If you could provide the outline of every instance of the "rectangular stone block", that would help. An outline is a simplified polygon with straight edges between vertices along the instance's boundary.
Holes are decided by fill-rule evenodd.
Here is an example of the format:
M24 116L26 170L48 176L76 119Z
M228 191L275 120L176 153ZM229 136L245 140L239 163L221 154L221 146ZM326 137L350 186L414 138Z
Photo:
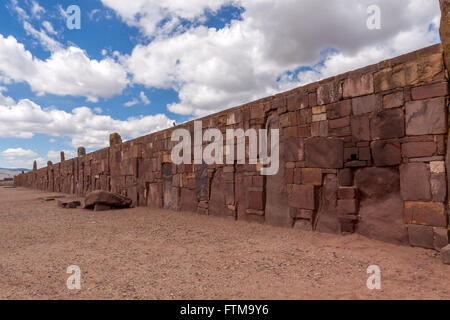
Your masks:
M373 79L373 75L370 73L362 75L355 75L345 79L343 86L343 96L344 98L360 96L374 93Z
M330 119L335 119L350 116L352 108L352 104L350 99L342 101L336 103L330 104L326 106L327 110L327 118Z
M305 151L306 167L315 168L322 168L337 169L343 167L343 140L338 138L331 138L313 137L305 140Z
M425 163L408 163L400 166L400 179L401 193L403 200L418 201L427 201L431 200L430 175L429 169Z
M355 199L339 199L338 202L338 216L343 217L350 215L353 215L357 213L357 200Z
M406 135L412 135L442 134L447 132L447 122L445 106L445 98L435 98L433 99L407 102L405 106L406 110Z
M433 227L420 225L408 224L408 230L409 242L411 246L415 246L424 248L433 249L434 247L434 236Z
M308 93L296 93L295 94L289 95L287 98L287 106L289 111L294 111L294 110L307 108L309 105Z
M433 142L409 142L411 143L406 143L402 144L402 155L408 158L421 157L425 157L432 156L436 151L436 144Z
M322 170L317 168L304 168L302 169L301 170L301 179L303 184L310 184L319 186L322 185Z
M445 96L449 94L449 89L448 84L445 80L445 82L442 82L430 84L413 88L411 90L412 99L415 100L425 99Z
M403 91L399 91L401 92L397 92L383 96L383 107L387 109L391 108L395 108L400 107L404 105L404 95Z
M370 141L370 133L369 118L366 114L362 116L353 116L351 120L351 127L352 137L353 141L357 142L360 141Z
M414 224L431 226L438 227L445 227L447 223L446 218L445 209L443 203L433 202L425 202L405 201L405 216L407 224Z
M293 185L290 193L288 198L289 206L295 208L304 209L308 209L312 210L316 209L315 192L315 187L312 185Z
M354 98L352 100L352 105L353 115L359 115L376 111L376 110L380 109L379 95L372 94L372 95L365 96Z
M430 164L430 169L431 173L445 173L446 171L445 166L445 162L443 161L431 161Z
M374 165L379 167L384 166L395 166L400 164L402 159L401 154L401 148L400 143L398 139L391 140L383 140L375 141L371 143L371 151L374 161Z
M379 139L385 139L400 138L405 135L405 124L403 110L401 109L391 109L379 112L373 115L370 119L370 128L371 136L372 140Z
M445 174L443 173L440 173L436 174L431 174L430 183L431 186L432 200L436 202L444 202L446 198L447 192L447 188Z
M355 199L356 197L356 188L352 187L340 187L338 190L338 198L341 199Z
M353 173L351 169L347 168L338 171L338 177L339 185L342 186L352 186L353 184Z
M341 128L345 127L350 126L350 117L343 117L345 118L341 118L330 120L328 122L329 128L332 129Z
M250 209L263 210L264 208L264 193L262 192L249 192L248 204L248 208Z

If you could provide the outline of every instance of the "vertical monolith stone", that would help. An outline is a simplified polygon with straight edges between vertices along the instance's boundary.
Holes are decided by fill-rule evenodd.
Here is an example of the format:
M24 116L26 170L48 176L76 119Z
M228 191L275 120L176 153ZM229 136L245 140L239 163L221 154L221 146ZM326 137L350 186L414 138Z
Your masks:
M61 151L60 154L60 161L61 163L65 161L65 155L64 151Z
M120 135L117 133L114 133L110 134L110 145L111 147L117 145L121 144L122 143L122 139Z
M446 69L449 70L450 68L450 0L440 0L441 15L440 30L440 36L444 51Z
M80 157L86 155L86 151L84 147L79 147L77 153L79 158Z
M33 163L33 171L37 171L37 162L36 159Z

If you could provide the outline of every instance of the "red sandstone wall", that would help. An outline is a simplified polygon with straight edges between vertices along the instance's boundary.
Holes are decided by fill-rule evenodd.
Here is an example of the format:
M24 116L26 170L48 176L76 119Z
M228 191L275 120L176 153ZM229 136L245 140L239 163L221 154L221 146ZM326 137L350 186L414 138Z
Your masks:
M254 102L201 119L204 128L218 128L224 133L227 128L280 128L280 172L274 176L260 176L258 165L173 165L170 156L174 143L170 141L172 128L56 164L15 177L15 185L45 190L75 194L81 196L98 189L122 193L132 199L135 205L189 211L281 226L332 233L356 232L366 236L392 242L439 249L448 243L448 192L445 159L447 148L449 90L441 44L418 51ZM193 132L193 121L175 128L184 127Z

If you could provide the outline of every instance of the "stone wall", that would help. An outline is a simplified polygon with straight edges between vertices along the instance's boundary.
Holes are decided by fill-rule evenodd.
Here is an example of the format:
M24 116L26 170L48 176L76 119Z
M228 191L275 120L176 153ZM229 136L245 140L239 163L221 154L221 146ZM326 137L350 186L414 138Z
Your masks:
M438 249L448 243L448 168L445 161L447 150L449 89L444 61L443 45L439 44L386 61L231 109L201 119L204 128L218 128L224 133L228 128L257 129L280 128L280 169L277 175L265 176L259 174L261 164L207 165L174 165L171 160L171 149L178 142L171 142L172 130L182 127L194 133L193 122L122 143L120 136L112 134L109 148L87 154L80 148L78 157L55 164L15 177L15 185L83 196L91 191L101 189L120 193L132 199L134 205L188 211L280 226L331 233L358 233L369 237L391 242Z

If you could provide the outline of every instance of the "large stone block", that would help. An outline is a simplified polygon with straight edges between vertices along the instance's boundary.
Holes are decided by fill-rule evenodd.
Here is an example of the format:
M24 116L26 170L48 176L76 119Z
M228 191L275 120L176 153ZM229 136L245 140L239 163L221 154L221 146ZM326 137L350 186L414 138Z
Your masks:
M293 162L302 161L304 158L304 148L303 139L299 138L291 138L285 140L285 161L289 162Z
M449 94L449 89L447 80L446 82L442 82L430 84L423 86L412 88L411 93L413 99L415 100L446 96Z
M422 157L428 157L433 155L436 151L436 143L432 142L408 142L410 143L406 143L402 144L402 153L405 157L409 158Z
M445 107L445 98L434 98L434 99L414 101L406 103L406 135L413 135L442 134L447 132L447 121Z
M351 127L352 137L353 141L357 142L360 141L370 141L370 131L369 118L366 114L362 116L353 116L351 120Z
M373 112L380 109L381 105L381 103L380 96L373 94L371 95L354 98L352 100L352 105L353 115L359 115L367 113Z
M320 203L318 212L315 223L315 231L337 234L340 232L340 226L337 213L337 198L338 186L337 179L336 175L332 174L327 174L324 178L324 183L320 193L320 197L319 201Z
M350 116L352 108L351 100L349 99L347 100L341 101L336 103L330 104L326 106L327 114L327 119L331 120L340 118Z
M289 206L294 208L307 209L313 210L316 209L315 187L312 185L293 185L291 192L288 197L289 201Z
M396 139L392 140L385 140L375 141L371 143L371 148L375 166L392 166L399 165L402 159L401 154L401 149L400 142Z
M390 195L394 193L398 193L400 188L400 180L398 171L396 169L384 168L368 167L370 168L364 168L357 171L355 177L355 183L358 189L358 193L359 193L362 199L370 198L371 199L381 199Z
M408 227L409 242L411 246L423 247L424 248L433 249L434 247L434 243L433 239L434 235L433 231L433 227L427 226L418 225L410 224Z
M313 137L305 140L305 151L306 167L315 168L343 168L343 139L333 138Z
M370 127L371 135L372 139L385 139L398 138L403 137L405 132L404 125L404 115L402 109L392 109L376 113L371 117L370 122Z
M401 193L403 200L410 201L427 201L431 200L430 175L429 169L425 163L408 163L400 166Z
M445 209L443 203L435 202L426 202L406 201L405 204L405 218L408 224L413 224L426 225L430 226L439 227L445 227L447 223Z
M396 243L408 243L408 236L403 214L403 202L398 193L392 193L381 199L367 199L360 202L359 215L359 222L356 226L356 232L370 238Z
M444 172L439 174L432 174L430 180L431 190L432 196L432 200L436 202L444 202L446 198L447 194L447 185L445 176Z
M355 75L345 79L343 86L343 96L344 98L360 96L370 94L374 92L373 79L373 75L370 73L362 75Z

